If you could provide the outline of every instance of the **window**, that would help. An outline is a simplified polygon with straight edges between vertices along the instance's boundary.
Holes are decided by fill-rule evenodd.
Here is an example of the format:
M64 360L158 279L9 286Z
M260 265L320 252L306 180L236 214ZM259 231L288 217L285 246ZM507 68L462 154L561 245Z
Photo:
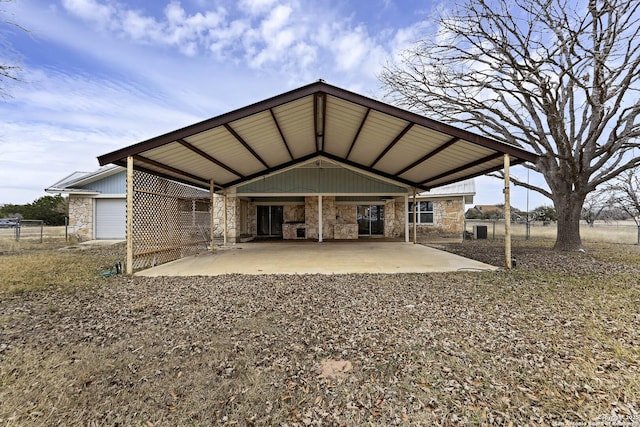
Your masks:
M417 216L418 220L417 223L422 224L426 223L431 225L433 222L433 201L418 201L417 204ZM414 211L413 202L409 202L409 222L412 223L414 222L413 215L414 217Z

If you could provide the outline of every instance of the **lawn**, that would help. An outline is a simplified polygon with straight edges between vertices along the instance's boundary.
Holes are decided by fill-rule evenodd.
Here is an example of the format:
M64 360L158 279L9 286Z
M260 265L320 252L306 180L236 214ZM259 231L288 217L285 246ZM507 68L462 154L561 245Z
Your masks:
M8 251L0 256L0 423L7 425L348 425L576 425L582 423L640 426L640 246L594 243L583 253L553 253L549 241L517 241L513 249L519 267L510 271L438 274L262 276L236 276L181 278L103 277L103 272L122 256L123 247L57 250L55 245ZM441 245L447 250L501 266L503 257L501 242L476 241Z

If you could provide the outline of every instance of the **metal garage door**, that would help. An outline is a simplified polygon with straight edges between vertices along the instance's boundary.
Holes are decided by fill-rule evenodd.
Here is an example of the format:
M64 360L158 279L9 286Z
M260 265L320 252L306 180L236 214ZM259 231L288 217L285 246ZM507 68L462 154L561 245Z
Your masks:
M96 239L125 239L126 235L126 199L96 199L96 227Z

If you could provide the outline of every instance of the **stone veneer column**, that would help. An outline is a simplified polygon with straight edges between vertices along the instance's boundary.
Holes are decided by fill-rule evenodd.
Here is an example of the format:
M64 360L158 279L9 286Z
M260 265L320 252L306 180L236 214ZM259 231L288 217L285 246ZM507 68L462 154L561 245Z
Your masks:
M88 197L69 195L69 234L74 237L79 241L87 241L93 239L93 206L94 202L93 198Z

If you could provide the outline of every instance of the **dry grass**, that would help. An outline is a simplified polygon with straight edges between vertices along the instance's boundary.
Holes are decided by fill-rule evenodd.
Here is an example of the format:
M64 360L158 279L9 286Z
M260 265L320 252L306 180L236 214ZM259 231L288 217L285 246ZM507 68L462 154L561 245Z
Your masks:
M368 275L248 276L234 275L211 278L144 278L140 277L80 278L58 291L58 275L48 290L0 294L0 423L8 425L162 425L542 425L596 422L612 414L637 424L640 407L640 290L638 286L640 247L627 245L594 245L585 253L557 254L549 251L549 242L515 242L518 269L488 273ZM446 249L486 261L502 260L502 246L489 241L446 245ZM101 249L72 253L81 271L96 271L95 259L112 260L113 253ZM328 378L317 375L324 359L349 360L354 369L343 377ZM13 255L0 258L2 266Z
M48 238L42 242L30 240L22 240L18 242L11 240L0 240L0 294L5 293L12 294L53 288L58 289L72 289L76 287L96 283L102 278L102 272L106 271L113 267L116 261L124 259L124 245L122 244L106 248L95 248L79 245L70 245L63 239Z
M637 244L638 240L638 228L633 220L626 221L598 222L592 227L588 226L585 222L581 222L580 229L582 241L585 243L607 243L630 244ZM557 231L556 224L542 225L542 223L537 222L530 225L530 236L532 240L540 240L555 241ZM504 222L481 221L467 220L467 231L472 231L474 225L486 225L488 228L488 238L491 239L495 236L496 239L504 239ZM525 240L526 236L526 225L523 223L513 223L511 227L512 238L515 240Z

